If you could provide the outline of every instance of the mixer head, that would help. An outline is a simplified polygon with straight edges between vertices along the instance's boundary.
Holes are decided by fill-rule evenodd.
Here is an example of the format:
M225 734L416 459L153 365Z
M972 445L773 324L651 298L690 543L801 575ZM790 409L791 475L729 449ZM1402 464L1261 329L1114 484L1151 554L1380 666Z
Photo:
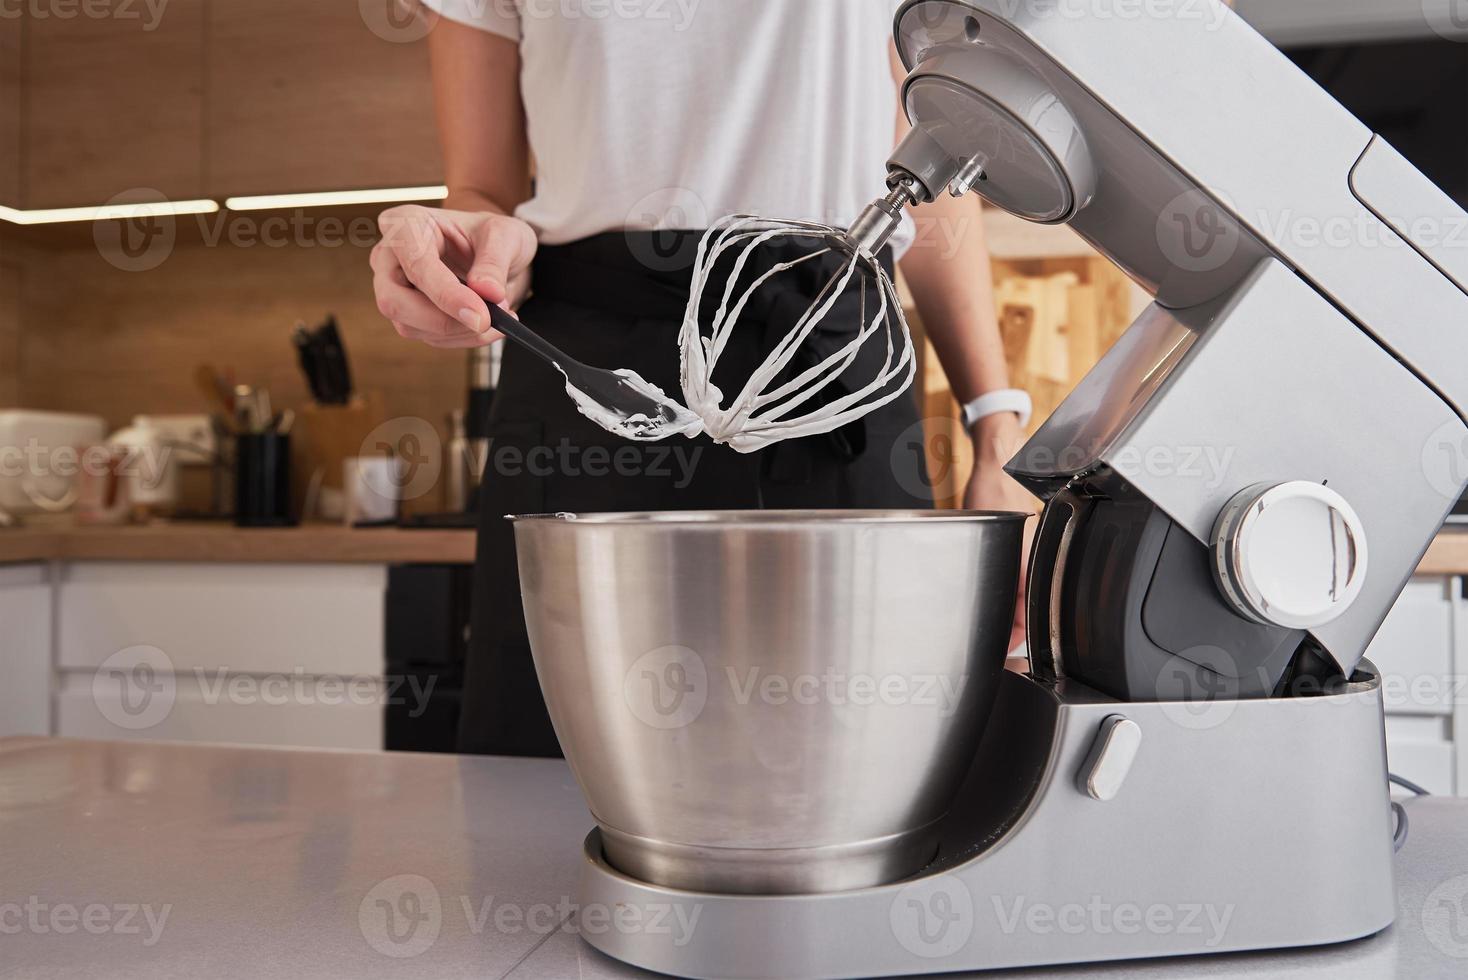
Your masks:
M1349 677L1462 487L1462 474L1431 464L1432 447L1468 439L1468 379L1454 325L1463 323L1466 283L1460 261L1412 229L1461 227L1463 211L1221 3L1161 2L1139 18L1075 17L1059 6L980 0L905 0L896 17L895 40L907 69L901 97L913 130L888 161L890 179L912 190L915 203L974 190L990 204L1036 223L1065 223L1157 299L1006 468L1050 505L1028 585L1031 660L1129 701L1185 697L1188 689L1261 697L1273 693L1305 653ZM1287 516L1243 542L1233 516L1278 505ZM1302 228L1340 225L1357 230L1345 238L1304 235Z

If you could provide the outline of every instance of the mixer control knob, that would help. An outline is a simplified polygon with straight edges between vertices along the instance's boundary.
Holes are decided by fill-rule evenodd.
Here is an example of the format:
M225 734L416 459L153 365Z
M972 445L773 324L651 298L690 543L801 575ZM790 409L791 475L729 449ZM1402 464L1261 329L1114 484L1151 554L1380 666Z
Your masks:
M1366 579L1368 556L1365 530L1356 512L1342 496L1324 485L1305 482L1291 482L1273 486L1259 484L1240 493L1222 510L1213 534L1213 570L1224 595L1241 615L1260 623L1292 629L1311 629L1327 624L1342 615L1360 593Z

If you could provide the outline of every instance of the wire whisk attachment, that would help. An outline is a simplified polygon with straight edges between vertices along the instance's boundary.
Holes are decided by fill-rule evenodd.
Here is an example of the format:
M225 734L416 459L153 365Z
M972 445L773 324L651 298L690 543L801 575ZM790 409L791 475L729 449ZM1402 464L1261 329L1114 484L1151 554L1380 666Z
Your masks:
M691 297L680 333L681 379L685 404L702 422L702 428L713 440L748 454L784 440L831 432L876 410L906 392L915 377L917 357L895 285L876 255L842 228L808 221L775 221L750 215L734 215L716 222L701 240L693 273ZM779 289L781 276L793 276L801 266L834 255L842 259L839 268L729 400L714 380L715 373L743 317L764 290ZM750 260L764 245L793 240L811 243L798 257L776 262L765 271L745 276ZM843 318L852 305L847 296L859 293L855 323L825 323L839 304ZM723 289L707 328L701 321L720 283ZM882 345L882 361L860 356L868 344ZM813 345L813 338L824 332L836 342ZM733 263L727 277L714 271Z

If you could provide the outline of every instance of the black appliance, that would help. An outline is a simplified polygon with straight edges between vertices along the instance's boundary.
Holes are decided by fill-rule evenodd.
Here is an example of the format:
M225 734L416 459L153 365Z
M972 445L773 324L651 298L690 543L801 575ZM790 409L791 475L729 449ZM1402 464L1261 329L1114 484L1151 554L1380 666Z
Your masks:
M386 673L388 680L388 695L385 709L384 748L393 751L449 753L455 751L469 626L472 565L402 565L389 568L385 616Z

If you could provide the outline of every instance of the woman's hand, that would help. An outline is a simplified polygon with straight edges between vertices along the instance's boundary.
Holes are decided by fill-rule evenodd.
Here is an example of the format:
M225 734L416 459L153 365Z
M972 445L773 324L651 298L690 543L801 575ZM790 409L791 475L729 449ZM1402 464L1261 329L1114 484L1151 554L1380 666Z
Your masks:
M1011 413L1001 413L982 420L974 427L975 470L966 489L964 501L966 509L1035 513L1038 501L1003 470L1003 466L1019 452L1025 440L1025 433L1020 427L1018 417ZM1026 580L1030 552L1038 522L1030 521L1026 526L1021 564L1020 586L1015 617L1008 646L1012 652L1025 641L1026 608Z
M456 211L409 205L391 208L378 218L382 238L371 254L377 306L401 336L439 348L478 348L499 339L500 333L491 329L487 302L511 310L524 300L530 286L530 265L538 244L531 226L516 218L491 212Z

